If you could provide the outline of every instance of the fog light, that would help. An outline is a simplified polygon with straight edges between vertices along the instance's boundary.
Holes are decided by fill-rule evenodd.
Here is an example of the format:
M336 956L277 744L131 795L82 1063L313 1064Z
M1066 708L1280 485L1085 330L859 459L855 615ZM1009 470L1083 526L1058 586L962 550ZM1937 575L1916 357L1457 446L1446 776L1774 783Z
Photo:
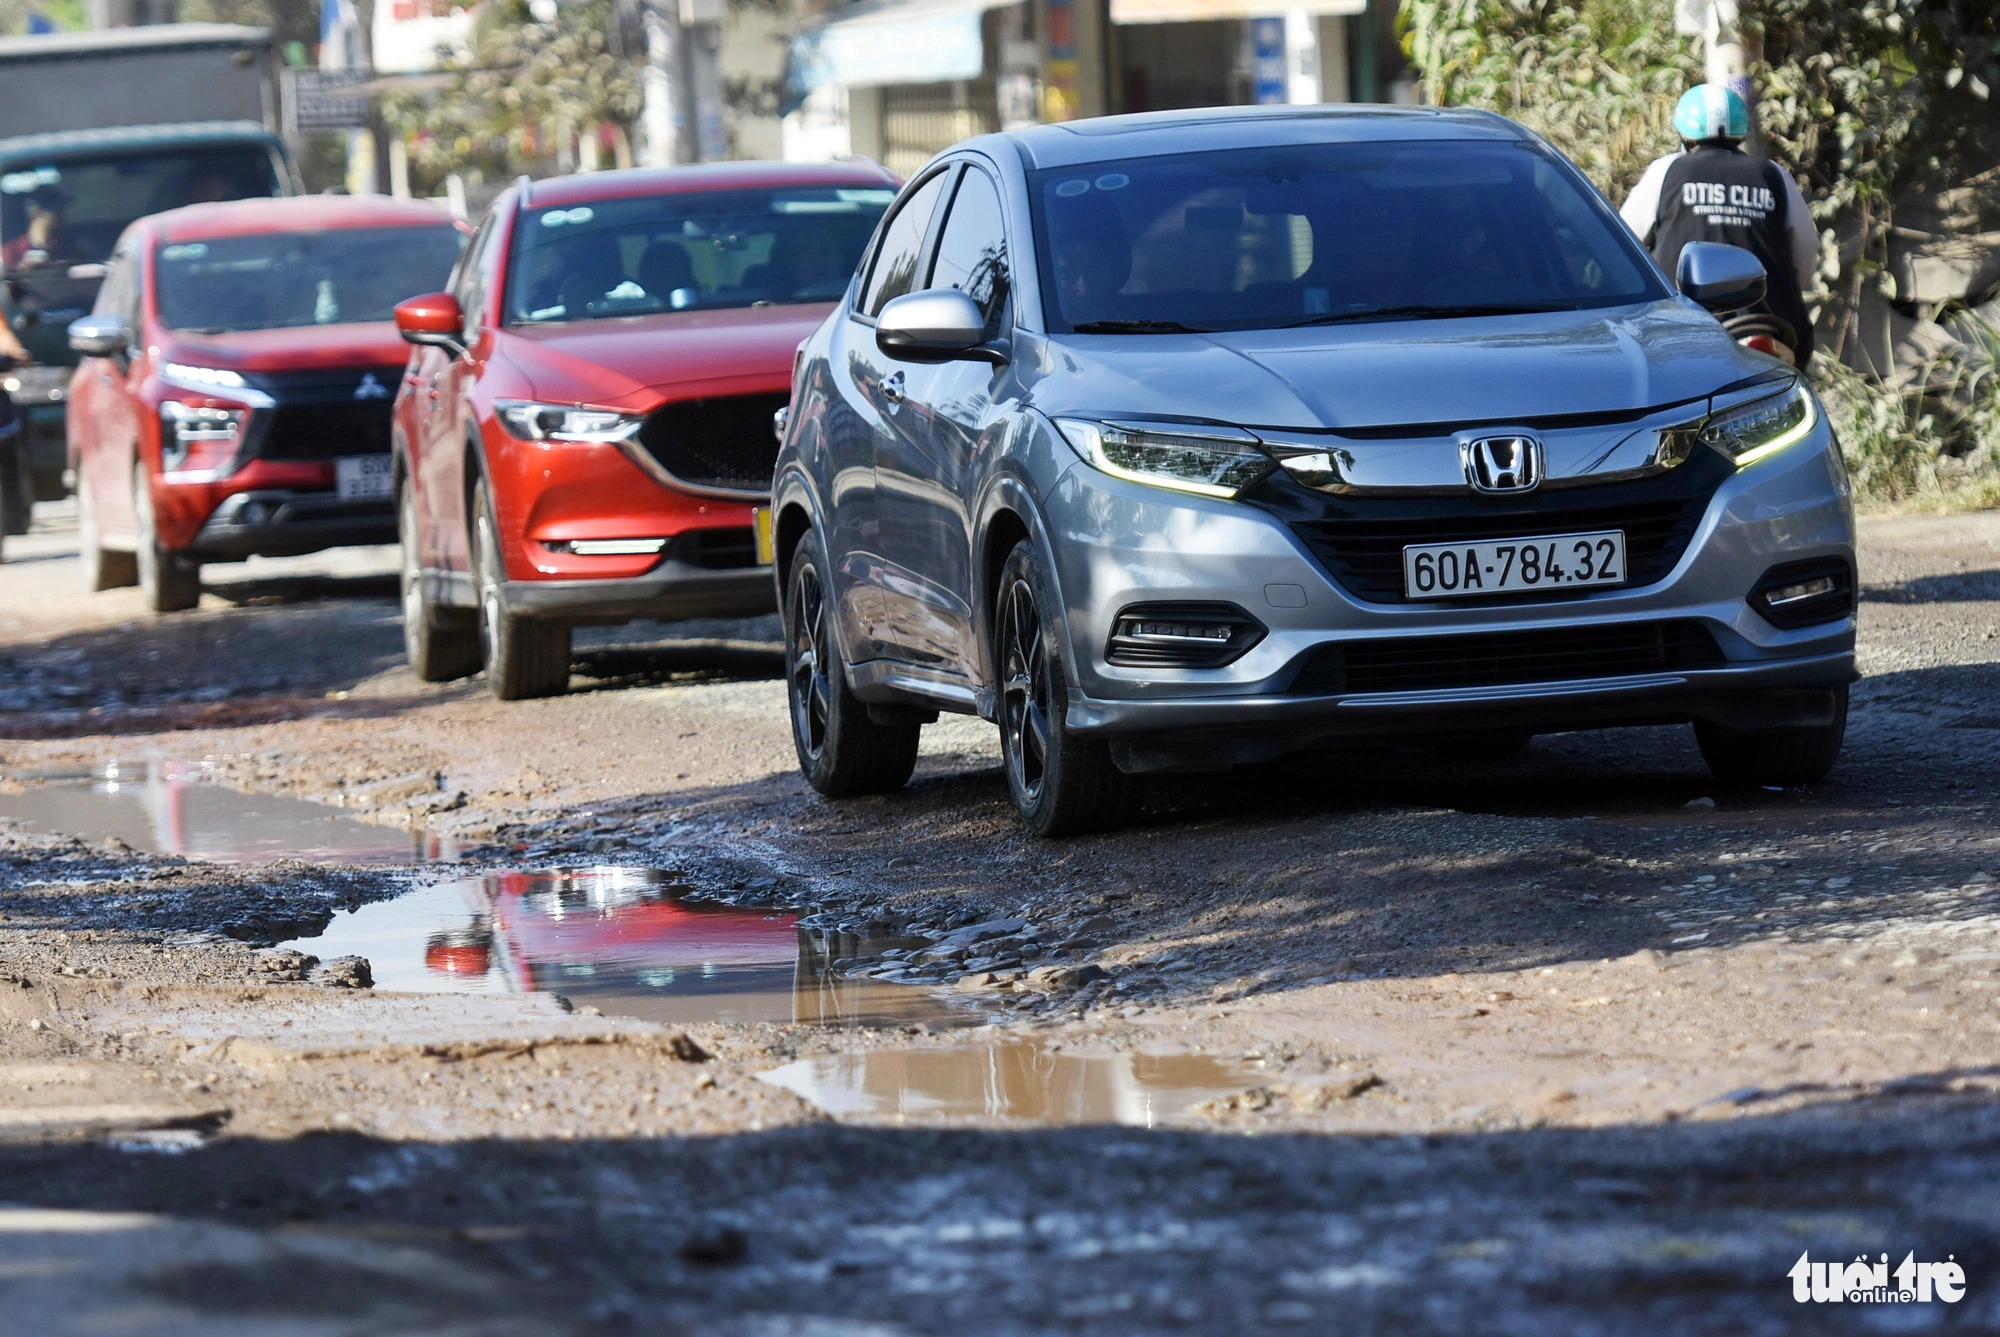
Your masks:
M1229 604L1156 604L1128 607L1117 616L1105 657L1112 665L1196 668L1219 667L1237 659L1264 636L1265 628L1241 609Z
M1749 605L1776 628L1791 630L1841 619L1853 613L1855 605L1855 582L1851 565L1843 558L1827 558L1781 565L1767 572L1748 598Z

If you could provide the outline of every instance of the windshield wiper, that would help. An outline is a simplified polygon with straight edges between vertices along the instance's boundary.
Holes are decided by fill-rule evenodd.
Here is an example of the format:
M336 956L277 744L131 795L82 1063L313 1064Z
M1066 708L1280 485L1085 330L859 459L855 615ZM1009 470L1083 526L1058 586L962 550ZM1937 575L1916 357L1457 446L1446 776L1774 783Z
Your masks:
M1469 305L1403 305L1356 312L1323 313L1290 323L1280 328L1298 328L1321 325L1400 319L1436 319L1533 314L1577 309L1567 304L1499 304Z
M1161 333L1209 333L1214 331L1186 325L1180 322L1171 320L1130 320L1109 319L1084 322L1074 325L1072 329L1074 333L1138 334Z

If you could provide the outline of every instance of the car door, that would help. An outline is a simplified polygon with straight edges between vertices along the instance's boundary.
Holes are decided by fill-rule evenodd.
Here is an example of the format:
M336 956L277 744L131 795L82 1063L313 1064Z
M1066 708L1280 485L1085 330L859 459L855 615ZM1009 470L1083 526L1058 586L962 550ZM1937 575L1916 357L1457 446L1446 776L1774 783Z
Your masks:
M829 419L827 471L831 517L828 538L843 637L849 655L857 661L878 657L889 639L882 592L888 569L881 542L876 467L885 440L898 430L909 365L887 358L875 345L875 318L884 304L920 285L940 204L954 169L945 167L918 181L884 222L856 307L830 332L827 367L840 412Z
M133 484L139 426L138 391L144 360L140 294L143 278L139 239L128 234L115 249L93 314L118 316L127 332L128 349L120 355L89 359L86 419L88 435L78 465L87 472L99 534L130 540L138 531Z
M466 497L471 480L465 479L466 441L478 438L478 425L470 406L477 373L492 340L485 307L498 257L498 211L489 214L467 246L450 286L464 313L463 351L426 346L413 374L418 457L413 463L413 475L419 479L419 522L424 526L426 563L446 575L450 603L468 605L473 601Z
M1004 369L978 360L903 365L904 393L894 432L884 435L878 448L877 483L887 575L884 581L885 615L892 656L976 680L979 657L973 642L974 563L972 559L971 491L982 429L992 420L996 387L1011 383ZM973 297L985 314L988 339L1000 337L1009 313L1008 247L998 182L981 164L971 160L958 177L923 288L955 288Z

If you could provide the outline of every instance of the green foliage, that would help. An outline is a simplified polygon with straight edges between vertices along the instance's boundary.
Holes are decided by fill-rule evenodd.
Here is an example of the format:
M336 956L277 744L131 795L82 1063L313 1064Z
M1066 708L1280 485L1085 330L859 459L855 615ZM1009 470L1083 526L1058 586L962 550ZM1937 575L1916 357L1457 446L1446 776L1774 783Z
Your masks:
M1861 502L1879 504L1914 504L1957 509L2000 504L2000 330L1967 315L1953 322L1962 343L1919 366L1911 377L1892 386L1873 382L1822 353L1816 356L1812 368Z
M1498 111L1541 133L1579 165L1612 200L1621 199L1652 159L1679 146L1670 127L1673 102L1690 83L1700 80L1700 64L1686 42L1673 35L1671 0L1404 0L1399 17L1407 52L1420 73L1426 100L1434 104L1479 106Z
M554 23L537 22L524 0L491 0L477 11L469 58L451 60L452 85L436 93L400 93L383 98L383 117L392 130L414 137L410 168L421 189L430 189L448 173L476 166L496 176L522 168L529 160L546 155L553 136L581 131L603 121L628 128L639 112L642 97L637 66L612 52L606 36L612 18L609 0L583 0L558 6Z

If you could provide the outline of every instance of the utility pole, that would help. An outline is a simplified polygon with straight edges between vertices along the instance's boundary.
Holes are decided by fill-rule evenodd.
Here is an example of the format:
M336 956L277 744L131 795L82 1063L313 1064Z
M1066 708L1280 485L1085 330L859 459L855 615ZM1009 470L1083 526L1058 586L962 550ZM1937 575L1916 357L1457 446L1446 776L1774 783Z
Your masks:
M643 98L641 120L644 133L640 164L649 167L665 167L689 160L684 150L685 122L681 84L683 34L680 28L679 0L645 0L643 19L646 47L646 65L642 77Z

